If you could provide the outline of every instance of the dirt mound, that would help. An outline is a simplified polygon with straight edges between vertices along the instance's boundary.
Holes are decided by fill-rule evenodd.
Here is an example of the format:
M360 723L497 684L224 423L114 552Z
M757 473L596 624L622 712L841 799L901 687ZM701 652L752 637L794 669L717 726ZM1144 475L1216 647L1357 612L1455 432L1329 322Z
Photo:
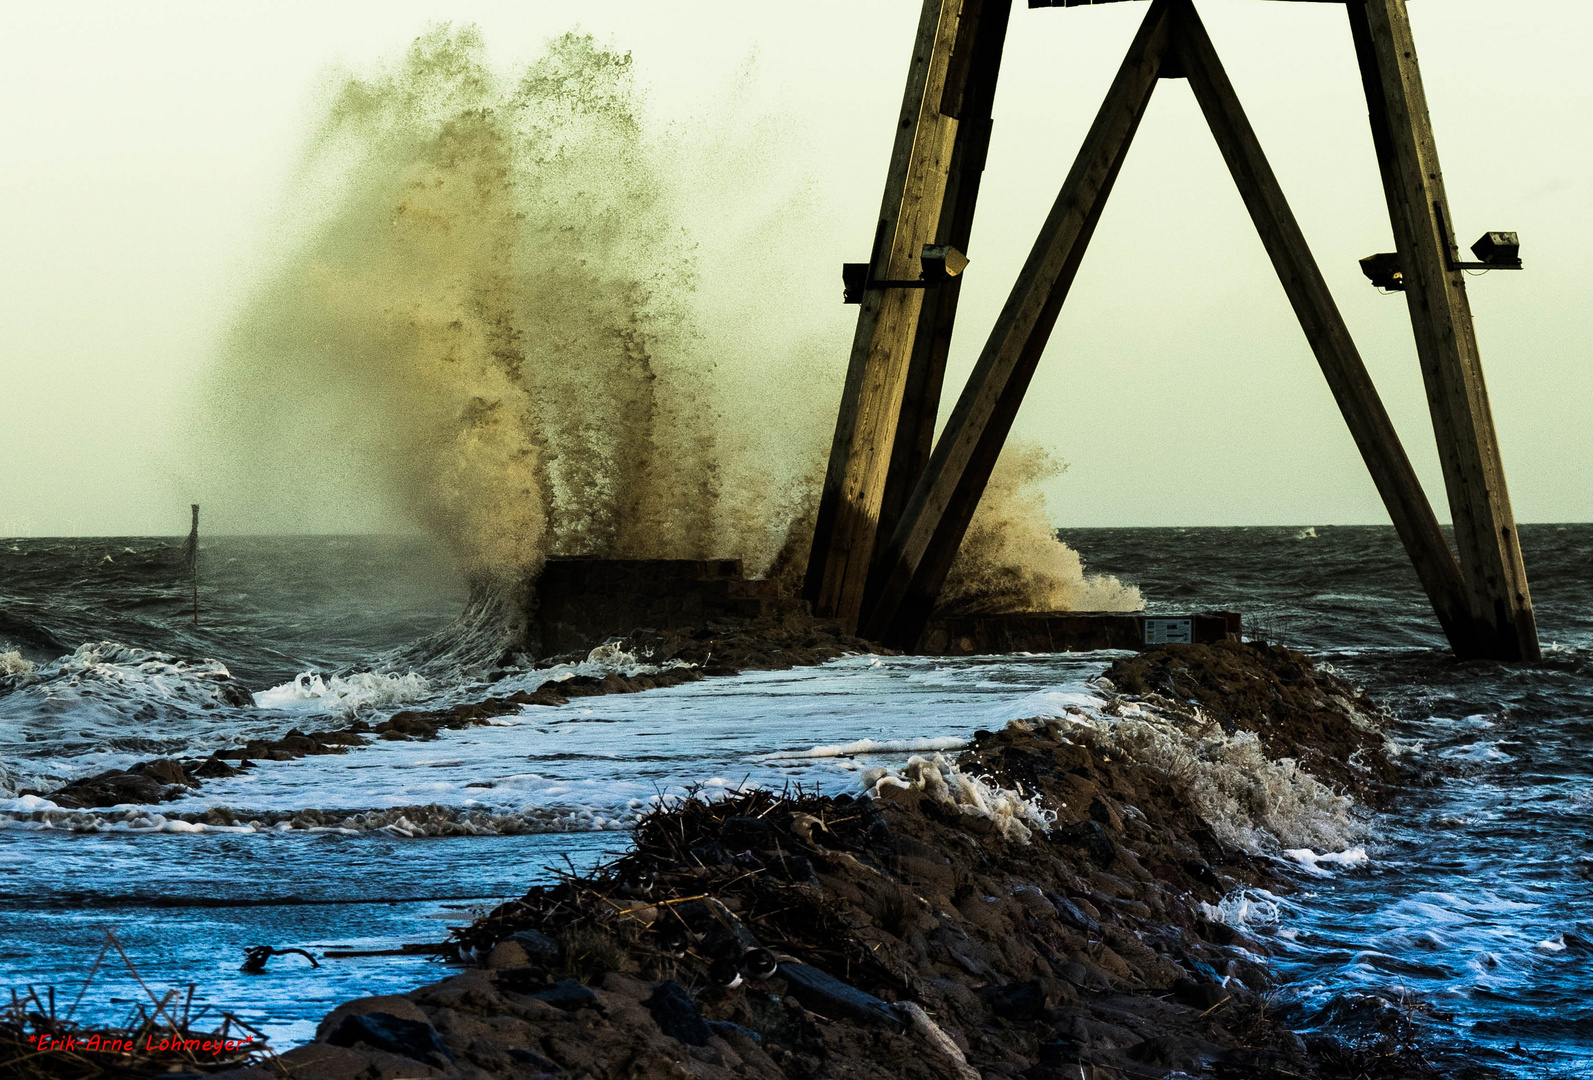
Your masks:
M1218 721L1227 732L1254 732L1271 758L1295 758L1304 769L1367 802L1378 803L1401 777L1401 769L1384 754L1386 713L1362 692L1304 654L1266 643L1229 641L1206 645L1167 645L1114 662L1105 674L1106 683L1125 696L1146 700L1164 709L1191 715L1199 709Z

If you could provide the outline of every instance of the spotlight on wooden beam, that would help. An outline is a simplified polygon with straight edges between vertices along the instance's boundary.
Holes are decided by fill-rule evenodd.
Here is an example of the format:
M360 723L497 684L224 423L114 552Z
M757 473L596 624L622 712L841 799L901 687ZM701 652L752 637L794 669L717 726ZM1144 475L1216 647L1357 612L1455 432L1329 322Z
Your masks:
M1360 260L1360 264L1363 274L1378 288L1390 292L1403 292L1405 287L1398 254L1390 252L1372 255Z
M961 274L968 264L968 258L954 246L948 245L925 245L921 256L922 276L924 281L931 284L942 283Z
M1514 232L1493 231L1484 234L1471 248L1474 255L1483 263L1493 268L1508 269L1520 269L1522 264L1519 254L1520 246L1518 234Z
M960 275L970 262L959 249L951 245L931 245L925 244L921 253L921 273L918 279L889 280L872 278L870 263L843 263L843 304L861 304L867 291L882 289L925 289L943 284L952 278Z

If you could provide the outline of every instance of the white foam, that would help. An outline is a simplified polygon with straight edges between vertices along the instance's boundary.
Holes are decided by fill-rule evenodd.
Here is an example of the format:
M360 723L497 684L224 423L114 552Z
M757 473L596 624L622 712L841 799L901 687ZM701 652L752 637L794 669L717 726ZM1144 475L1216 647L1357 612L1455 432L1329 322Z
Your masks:
M257 707L280 711L336 715L351 718L363 709L409 703L431 696L433 688L429 680L414 671L402 674L371 672L326 677L314 671L298 674L293 681L256 693L253 698Z
M785 760L836 758L885 753L902 753L918 751L937 751L959 749L969 745L970 739L958 737L939 737L883 741L866 738L843 744L814 747L803 751L783 751L763 755L755 759L761 762Z
M8 813L32 813L36 811L51 810L59 810L58 805L46 798L31 794L21 796L10 800L0 805L0 811Z
M1365 824L1353 814L1354 800L1336 793L1289 758L1274 760L1265 753L1253 732L1226 733L1213 719L1197 711L1193 718L1169 716L1141 704L1115 700L1098 709L1070 704L1043 716L1011 722L1016 728L1094 746L1106 757L1119 756L1154 768L1185 788L1200 815L1224 844L1254 854L1273 854L1289 848L1340 851L1348 849L1365 831Z
M1334 876L1329 867L1337 866L1346 869L1367 864L1370 860L1364 847L1356 847L1345 851L1317 854L1309 848L1287 849L1282 854L1293 860L1309 873L1321 877L1329 877Z
M1266 889L1247 889L1231 893L1221 899L1216 906L1202 901L1196 905L1197 911L1210 921L1218 922L1240 929L1250 926L1275 926L1280 922L1284 905L1282 899Z
M1035 831L1047 833L1055 821L1055 813L1041 806L1037 797L1000 787L987 778L963 772L955 762L938 753L932 758L913 756L899 774L881 769L865 770L862 776L863 788L879 798L885 788L916 789L938 802L955 807L962 813L990 820L1006 838L1027 844Z

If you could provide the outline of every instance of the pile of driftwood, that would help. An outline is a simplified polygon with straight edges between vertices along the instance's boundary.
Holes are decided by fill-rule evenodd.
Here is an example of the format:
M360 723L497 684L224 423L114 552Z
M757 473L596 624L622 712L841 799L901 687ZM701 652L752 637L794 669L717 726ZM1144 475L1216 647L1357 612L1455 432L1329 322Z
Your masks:
M209 1005L194 1009L194 987L191 983L184 997L174 988L159 998L146 986L112 932L105 943L76 998L63 1014L58 1011L55 989L12 991L9 1005L0 1009L0 1078L7 1080L137 1080L175 1073L205 1073L222 1072L258 1062L268 1054L265 1035L227 1011L216 1014ZM85 992L111 949L115 950L150 1000L137 1005L121 1024L113 1026L88 1025L73 1019Z
M731 985L740 974L770 971L791 953L846 979L897 981L856 936L837 897L818 883L815 861L847 851L867 851L872 841L883 857L891 852L892 835L872 800L752 789L710 801L687 797L642 819L632 852L586 876L565 875L554 885L536 888L453 935L462 958L484 958L496 943L513 938L533 960L559 958L549 974L586 979L617 967L615 953L622 953L653 977L673 979L688 986Z

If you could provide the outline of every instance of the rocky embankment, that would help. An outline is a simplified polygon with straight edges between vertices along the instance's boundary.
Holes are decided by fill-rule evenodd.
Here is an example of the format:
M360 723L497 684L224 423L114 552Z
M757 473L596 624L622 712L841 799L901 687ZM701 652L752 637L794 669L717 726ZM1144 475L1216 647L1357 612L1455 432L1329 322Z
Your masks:
M435 710L404 710L373 726L357 718L343 728L306 731L295 728L278 738L255 740L196 759L155 759L77 780L50 791L23 790L18 794L41 796L68 810L166 802L189 795L207 779L230 776L263 762L290 761L309 755L342 754L376 740L435 739L440 731L485 724L495 717L516 713L525 705L563 705L573 698L635 692L749 670L779 670L820 663L849 654L891 651L846 633L837 626L798 613L779 618L713 622L688 630L640 631L610 644L611 653L633 655L657 670L650 674L567 675L548 679L538 687ZM588 656L549 657L548 664L580 664ZM249 704L244 691L237 704Z
M747 790L716 801L689 799L644 818L630 854L589 874L538 887L453 934L454 975L404 995L351 1001L327 1016L313 1041L269 1062L261 1074L333 1080L409 1077L506 1078L953 1078L957 1080L1125 1080L1144 1077L1323 1078L1431 1076L1409 1049L1297 1037L1271 1011L1266 947L1221 919L1220 901L1249 886L1282 887L1267 849L1285 845L1280 833L1349 827L1351 795L1374 795L1396 772L1382 752L1375 708L1350 687L1286 649L1231 644L1170 647L1118 662L1106 675L1107 706L982 732L958 758L916 759L899 773L870 775L865 794L829 797ZM1302 773L1294 759L1310 759L1319 774Z

